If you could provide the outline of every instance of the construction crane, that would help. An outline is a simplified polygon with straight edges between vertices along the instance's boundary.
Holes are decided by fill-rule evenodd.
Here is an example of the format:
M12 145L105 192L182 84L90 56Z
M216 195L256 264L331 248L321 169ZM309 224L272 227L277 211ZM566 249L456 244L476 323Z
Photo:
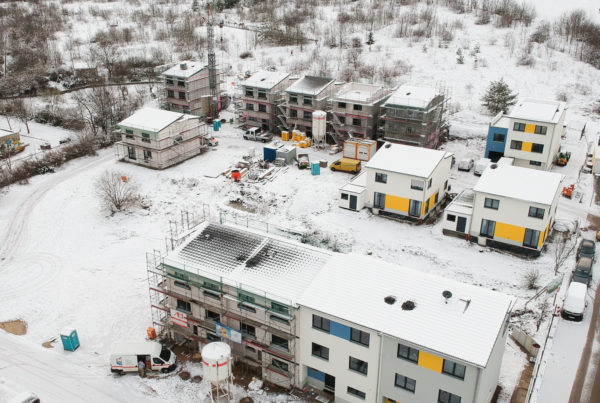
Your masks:
M207 5L207 18L206 22L207 30L207 38L208 60L209 84L210 92L209 111L208 118L213 119L218 118L217 103L217 72L214 37L214 22L213 15L211 11L210 1Z

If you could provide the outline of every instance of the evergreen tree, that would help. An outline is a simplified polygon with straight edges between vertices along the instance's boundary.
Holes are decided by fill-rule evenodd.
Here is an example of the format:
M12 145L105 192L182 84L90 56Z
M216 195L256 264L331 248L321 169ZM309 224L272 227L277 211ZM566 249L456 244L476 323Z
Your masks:
M369 45L369 52L371 49L371 45L375 43L374 37L373 36L373 32L369 32L368 35L367 39L366 44Z
M500 80L491 82L485 94L482 99L483 103L482 105L494 114L501 112L506 112L508 108L516 103L516 98L518 94L512 92L507 83L502 79Z
M456 53L457 55L457 63L460 64L464 64L464 57L460 48L459 47Z

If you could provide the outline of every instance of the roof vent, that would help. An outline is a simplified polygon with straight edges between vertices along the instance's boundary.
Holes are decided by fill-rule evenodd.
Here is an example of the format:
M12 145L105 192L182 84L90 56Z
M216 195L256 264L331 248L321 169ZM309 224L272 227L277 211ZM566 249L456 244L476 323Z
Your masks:
M206 240L210 240L211 236L210 234L205 234L204 237Z
M391 146L391 144L390 143L386 143L385 146L385 148L390 148Z
M415 302L411 300L407 300L403 302L401 306L402 310L410 311L414 309L416 306Z
M180 65L180 69L182 70L186 70L187 68L187 63L181 63Z
M384 298L385 303L390 304L388 305L393 305L396 301L396 297L391 295Z
M452 296L452 292L447 290L446 290L442 292L442 295L445 299L446 305L448 301Z
M498 164L494 164L496 163L490 165L491 170L492 169L496 169L498 166Z
M411 94L411 92L407 92L406 95L406 96L410 96Z

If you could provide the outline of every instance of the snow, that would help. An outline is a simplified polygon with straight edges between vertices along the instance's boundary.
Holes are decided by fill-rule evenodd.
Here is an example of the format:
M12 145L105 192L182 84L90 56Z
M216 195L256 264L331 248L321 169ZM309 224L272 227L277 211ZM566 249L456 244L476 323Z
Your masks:
M559 120L566 107L566 102L560 102L536 99L526 98L525 99L519 100L506 115L514 119L519 119L535 121L539 122L558 123Z
M309 95L318 95L324 89L329 85L334 83L336 81L332 78L309 76L308 75L296 81L289 87L285 91L289 93L297 93Z
M403 85L393 92L389 99L385 103L385 107L404 106L425 109L437 94L435 88L424 87L420 87L409 85Z
M391 172L395 172L407 175L425 178L429 178L441 161L445 158L451 157L452 153L436 150L398 144L386 143L375 154L365 166L366 168Z
M445 209L445 213L449 213L451 212L468 215L472 214L475 193L469 189L465 189L451 201Z
M159 132L174 122L185 117L186 115L179 113L153 108L142 108L118 124L121 125L120 126L155 132Z
M481 177L475 186L474 191L536 203L547 205L552 205L554 199L561 183L563 176L557 173L508 165L496 165L496 168L490 167L484 171Z
M335 101L345 101L359 103L372 103L379 99L383 96L383 87L380 85L351 82L344 85L337 93L334 97Z
M179 78L188 78L199 72L207 66L201 62L193 61L181 61L171 68L163 72L160 76L167 76ZM184 70L180 67L185 64L186 68Z
M340 191L351 192L351 193L360 194L366 190L367 182L367 172L363 171L358 175L350 182L349 182L340 188Z
M218 362L224 358L227 358L231 356L231 347L227 344L223 342L214 342L208 344L203 347L201 352L203 360L204 360L210 363L209 361L216 361Z
M254 87L264 89L271 89L282 81L289 77L289 73L268 71L264 70L261 70L254 73L248 78L239 84L245 86Z

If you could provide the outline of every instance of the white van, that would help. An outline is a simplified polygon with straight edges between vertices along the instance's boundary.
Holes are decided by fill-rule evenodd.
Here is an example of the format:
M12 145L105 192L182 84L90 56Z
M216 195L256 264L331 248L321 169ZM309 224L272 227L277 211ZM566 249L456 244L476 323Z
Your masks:
M138 371L138 361L144 361L146 370L157 370L163 372L169 372L176 368L176 355L170 350L163 347L160 343L151 341L141 341L139 342L121 342L113 345L110 361L111 372L116 373L131 372Z
M474 164L474 160L471 158L464 158L459 161L457 169L460 171L470 171L472 168Z
M481 176L485 169L491 164L491 160L488 158L481 158L475 163L474 168L474 175L479 176Z
M566 295L561 312L561 316L565 319L575 321L582 321L584 310L586 305L585 301L587 290L587 285L579 282L571 282Z

